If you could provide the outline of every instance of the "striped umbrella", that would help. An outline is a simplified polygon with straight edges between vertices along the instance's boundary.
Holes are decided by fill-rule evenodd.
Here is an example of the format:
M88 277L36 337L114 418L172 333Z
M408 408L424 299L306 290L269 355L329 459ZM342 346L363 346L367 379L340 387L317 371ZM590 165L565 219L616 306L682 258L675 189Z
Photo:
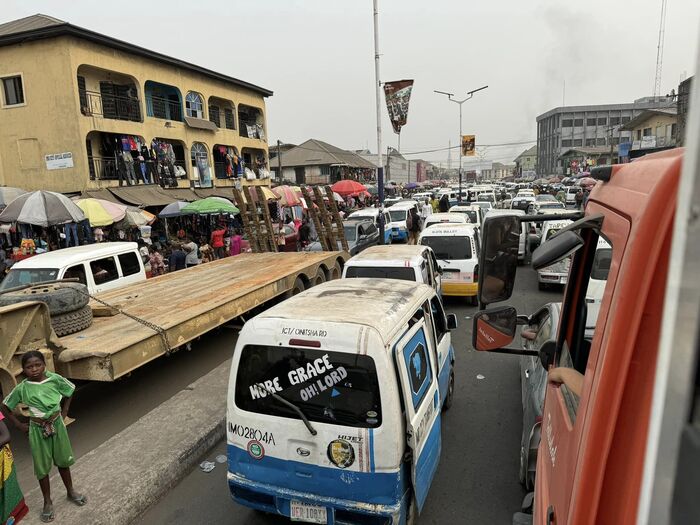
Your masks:
M86 219L83 211L72 201L64 195L54 192L41 190L23 194L14 199L0 214L0 223L7 223L16 222L35 225L44 227L72 222L79 222Z
M92 227L96 227L107 226L124 219L127 209L126 205L122 205L102 199L90 198L76 200L75 202L88 219Z
M301 191L299 188L287 185L283 185L272 188L272 192L280 199L280 205L289 207L293 206L297 206L301 205L300 195Z

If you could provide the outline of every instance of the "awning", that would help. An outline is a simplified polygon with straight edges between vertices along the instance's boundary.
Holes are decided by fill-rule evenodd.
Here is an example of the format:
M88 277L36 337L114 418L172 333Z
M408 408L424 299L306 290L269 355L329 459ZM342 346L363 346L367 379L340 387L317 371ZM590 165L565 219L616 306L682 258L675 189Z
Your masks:
M162 193L160 187L155 185L146 185L142 186L126 186L109 188L109 191L120 200L129 204L137 206L164 206L180 199L176 196L170 197Z
M185 116L184 119L187 125L192 128L201 129L212 131L216 131L217 129L216 125L212 121L202 119Z
M217 197L222 197L230 200L235 202L234 197L233 188L229 187L220 187L216 188L205 188L207 189L199 188L195 189L194 192L199 198L205 198L214 196Z
M102 188L100 189L90 189L82 191L82 198L93 198L105 200L119 204L123 204L120 200L115 197L107 188Z
M187 188L162 188L158 187L158 191L169 199L168 203L176 201L185 201L192 202L201 198L191 189Z

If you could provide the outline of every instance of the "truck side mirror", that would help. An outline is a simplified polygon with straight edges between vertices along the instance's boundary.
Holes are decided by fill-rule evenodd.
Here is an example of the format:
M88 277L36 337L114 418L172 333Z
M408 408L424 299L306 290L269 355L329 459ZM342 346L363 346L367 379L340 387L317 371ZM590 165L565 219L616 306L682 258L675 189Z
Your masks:
M517 318L517 313L515 308L510 306L505 306L481 311L475 314L473 320L473 326L472 343L474 348L479 351L491 351L500 349L505 347L513 341L515 337Z
M453 330L457 328L458 324L457 318L456 314L447 314L447 326L448 330Z
M507 300L512 295L518 262L518 252L521 228L520 221L516 215L496 215L486 219L482 226L482 248L479 259L479 284L478 289L479 303L483 306L496 302Z

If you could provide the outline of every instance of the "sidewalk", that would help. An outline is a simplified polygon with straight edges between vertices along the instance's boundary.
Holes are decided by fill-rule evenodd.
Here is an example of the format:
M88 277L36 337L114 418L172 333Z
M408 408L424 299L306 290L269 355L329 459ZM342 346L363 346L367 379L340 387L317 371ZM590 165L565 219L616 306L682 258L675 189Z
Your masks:
M199 457L225 436L226 393L230 368L230 359L150 412L130 426L78 460L72 471L75 488L87 496L88 504L81 508L67 501L64 487L56 470L51 478L52 494L56 517L54 522L59 524L128 525L180 481L190 470ZM43 500L37 487L24 495L31 512L22 523L39 524Z

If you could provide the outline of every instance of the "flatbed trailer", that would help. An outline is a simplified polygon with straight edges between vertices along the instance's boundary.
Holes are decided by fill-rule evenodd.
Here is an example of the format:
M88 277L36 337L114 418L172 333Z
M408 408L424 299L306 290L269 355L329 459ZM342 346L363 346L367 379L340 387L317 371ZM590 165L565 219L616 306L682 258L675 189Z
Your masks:
M98 294L90 304L97 316L90 327L77 333L58 338L61 348L54 352L54 365L57 372L73 380L114 381L153 360L174 351L200 336L280 296L297 292L324 281L340 277L342 267L349 256L344 252L300 252L296 253L268 253L244 254L219 260L154 278L116 290ZM120 312L110 311L110 307L117 308Z

